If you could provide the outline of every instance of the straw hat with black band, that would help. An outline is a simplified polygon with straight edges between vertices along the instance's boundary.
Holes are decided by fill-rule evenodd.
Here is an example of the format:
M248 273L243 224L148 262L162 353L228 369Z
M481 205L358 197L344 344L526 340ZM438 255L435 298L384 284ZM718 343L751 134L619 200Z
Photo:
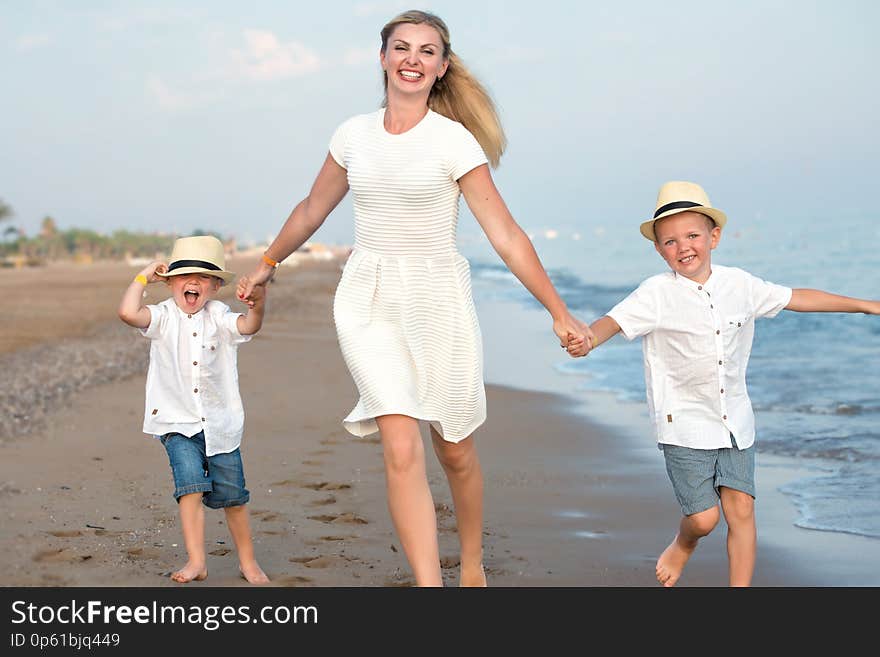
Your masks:
M692 182L682 181L671 181L663 184L658 195L653 218L641 224L640 231L644 237L655 243L654 223L660 219L680 213L688 211L700 213L711 218L717 226L723 228L727 220L725 213L717 208L713 208L707 195L700 185Z
M157 275L166 277L194 273L204 273L220 278L224 284L235 278L235 273L225 270L225 254L223 245L217 237L209 236L196 236L180 238L175 241L167 271L163 273L157 272Z

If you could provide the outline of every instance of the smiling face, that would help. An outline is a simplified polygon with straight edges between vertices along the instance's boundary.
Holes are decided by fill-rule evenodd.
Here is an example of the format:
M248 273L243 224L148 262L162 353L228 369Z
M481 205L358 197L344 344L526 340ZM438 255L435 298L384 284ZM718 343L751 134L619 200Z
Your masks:
M702 284L707 281L711 273L711 250L716 248L720 240L721 230L712 219L700 213L688 211L679 213L654 222L654 230L656 238L655 248L674 272Z
M386 75L386 90L389 95L397 93L428 95L436 79L444 74L448 64L441 35L435 28L425 23L414 24L403 23L396 26L389 36L386 46L380 53L380 60Z
M222 283L221 279L211 275L200 273L192 273L173 276L166 278L176 304L184 313L193 314L201 310L208 301L216 294Z

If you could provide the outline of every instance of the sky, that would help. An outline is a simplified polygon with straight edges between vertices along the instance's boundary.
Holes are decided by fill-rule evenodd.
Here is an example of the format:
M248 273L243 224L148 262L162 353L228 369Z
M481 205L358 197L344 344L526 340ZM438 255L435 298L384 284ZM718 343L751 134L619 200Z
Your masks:
M89 228L106 234L117 229L179 233L208 229L253 245L273 237L295 204L306 195L324 159L333 129L349 116L376 110L383 99L378 54L380 28L398 12L415 7L437 13L450 27L453 48L495 98L510 144L493 177L515 219L528 231L630 228L650 216L661 183L677 179L698 181L730 218L751 226L767 220L837 224L850 216L876 215L880 145L880 48L876 34L880 5L872 0L780 1L775 0L564 2L436 1L421 5L390 1L98 1L0 0L0 199L15 211L10 223L33 235L46 215L61 228ZM318 241L348 245L354 237L350 194L313 237ZM480 229L463 205L460 234L472 235Z

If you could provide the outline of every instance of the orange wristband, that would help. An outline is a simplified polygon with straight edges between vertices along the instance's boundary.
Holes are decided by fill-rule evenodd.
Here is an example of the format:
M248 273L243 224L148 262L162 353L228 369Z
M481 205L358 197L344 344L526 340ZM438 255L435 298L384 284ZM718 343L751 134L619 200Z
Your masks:
M143 285L145 286L149 283L148 282L147 278L142 274L138 274L135 278L134 280L139 282Z
M263 254L262 257L263 262L270 266L274 268L278 267L280 263L279 262L272 259L268 256L265 254Z

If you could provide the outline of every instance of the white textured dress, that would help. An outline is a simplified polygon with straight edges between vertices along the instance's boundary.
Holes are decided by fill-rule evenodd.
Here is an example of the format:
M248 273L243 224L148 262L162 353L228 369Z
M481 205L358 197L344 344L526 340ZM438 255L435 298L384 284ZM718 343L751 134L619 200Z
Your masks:
M360 394L359 402L342 423L353 435L364 436L378 431L375 417L388 414L401 414L430 422L444 439L456 443L469 436L486 418L481 334L472 298L468 261L457 251L456 238L460 191L457 179L488 160L473 135L460 124L430 110L418 124L403 134L389 134L384 127L384 109L350 118L337 128L330 142L330 154L345 170L354 199L355 235L354 249L346 264L334 299L334 317L342 353Z

